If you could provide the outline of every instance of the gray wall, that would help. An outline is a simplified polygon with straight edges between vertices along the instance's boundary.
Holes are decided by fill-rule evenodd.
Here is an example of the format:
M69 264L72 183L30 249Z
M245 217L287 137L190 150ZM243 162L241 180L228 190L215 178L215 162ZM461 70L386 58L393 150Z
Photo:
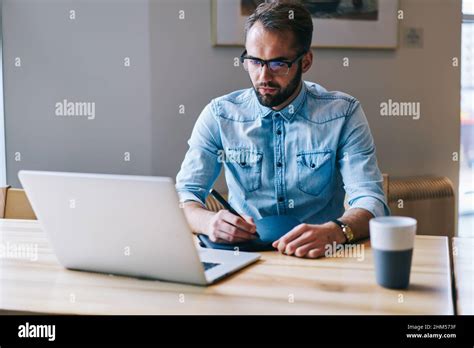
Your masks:
M65 1L5 0L3 10L5 105L7 168L7 183L13 186L19 186L17 175L18 169L27 169L140 174L151 173L150 53L149 48L148 2L143 0L125 1ZM95 102L95 120L82 117L59 117L55 115L55 104L61 100ZM131 67L124 67L124 57L130 57ZM14 66L16 57L21 58L21 67ZM70 9L75 11L75 20L70 20ZM126 152L130 153L130 161L126 161ZM21 160L17 156L20 152Z
M17 186L16 175L18 169L25 168L145 174L175 176L187 148L187 141L197 116L210 99L234 90L251 86L247 75L233 65L233 58L241 54L243 47L212 47L210 41L210 0L158 0L147 3L143 1L94 1L27 1L6 1L4 11L6 108L8 181ZM400 7L404 12L404 19L400 23L400 33L410 27L423 28L423 48L406 47L402 42L396 51L362 50L315 50L315 63L304 79L322 84L329 89L342 90L360 99L365 110L375 138L381 170L393 176L434 174L448 176L458 188L458 162L452 161L452 152L459 151L460 71L451 65L452 57L460 57L461 0L401 0ZM54 119L52 103L65 97L97 100L97 116L95 121ZM380 103L388 100L421 102L421 116L419 120L380 117ZM80 9L78 19L73 25L67 21L67 11L72 7ZM18 72L12 65L12 58L18 55L24 57L25 66ZM136 154L133 164L121 161L121 153L128 150ZM132 56L133 68L125 71L120 64L123 56ZM23 155L21 163L14 162L14 151L21 151ZM350 57L350 67L342 67L342 57ZM185 21L178 18L179 10L185 10ZM185 114L179 114L179 105L185 105Z

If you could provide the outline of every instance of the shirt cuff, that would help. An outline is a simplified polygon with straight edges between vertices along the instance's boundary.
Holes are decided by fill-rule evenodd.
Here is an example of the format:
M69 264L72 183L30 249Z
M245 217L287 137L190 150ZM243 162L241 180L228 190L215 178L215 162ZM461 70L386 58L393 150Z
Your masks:
M390 216L390 210L386 203L376 198L368 196L358 198L349 204L351 208L359 208L364 209L370 212L374 217L385 216Z
M197 196L193 193L188 191L178 191L179 201L181 203L183 203L187 201L195 201L200 203L205 206L205 202L204 202Z

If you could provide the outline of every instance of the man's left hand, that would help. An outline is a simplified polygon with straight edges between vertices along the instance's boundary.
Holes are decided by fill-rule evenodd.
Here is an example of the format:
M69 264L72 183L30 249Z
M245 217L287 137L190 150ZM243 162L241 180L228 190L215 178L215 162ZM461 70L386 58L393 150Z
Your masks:
M280 238L272 243L272 246L277 249L281 253L298 257L313 258L318 258L325 255L326 244L332 245L334 241L335 243L340 244L345 242L345 237L340 227L332 221L324 224L306 224L304 223L297 226Z

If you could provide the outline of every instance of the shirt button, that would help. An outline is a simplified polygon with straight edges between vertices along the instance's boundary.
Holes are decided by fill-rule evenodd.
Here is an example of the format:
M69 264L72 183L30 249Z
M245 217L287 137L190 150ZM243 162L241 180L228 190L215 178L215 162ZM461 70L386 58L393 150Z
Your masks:
M275 116L277 118L281 115L278 113L276 113Z
M277 164L277 167L281 167L282 165L281 161L280 163L279 161Z
M276 134L279 135L281 135L282 131L281 133L281 130L277 130Z
M278 202L283 202L284 200L284 198L283 197L279 197L278 200Z

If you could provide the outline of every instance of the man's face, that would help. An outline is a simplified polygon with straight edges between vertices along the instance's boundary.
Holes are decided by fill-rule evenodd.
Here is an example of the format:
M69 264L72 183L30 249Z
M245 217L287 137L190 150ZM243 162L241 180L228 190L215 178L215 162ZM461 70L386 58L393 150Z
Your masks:
M292 65L287 75L283 76L277 76L272 74L268 67L264 66L259 69L249 69L249 75L258 99L261 104L268 107L279 109L285 106L287 100L291 99L297 94L300 84L303 72L308 70L311 64L306 57ZM297 52L293 47L294 38L292 32L271 32L264 29L260 22L257 21L248 32L246 42L247 55L265 60L278 59L286 61L292 61L302 52Z

